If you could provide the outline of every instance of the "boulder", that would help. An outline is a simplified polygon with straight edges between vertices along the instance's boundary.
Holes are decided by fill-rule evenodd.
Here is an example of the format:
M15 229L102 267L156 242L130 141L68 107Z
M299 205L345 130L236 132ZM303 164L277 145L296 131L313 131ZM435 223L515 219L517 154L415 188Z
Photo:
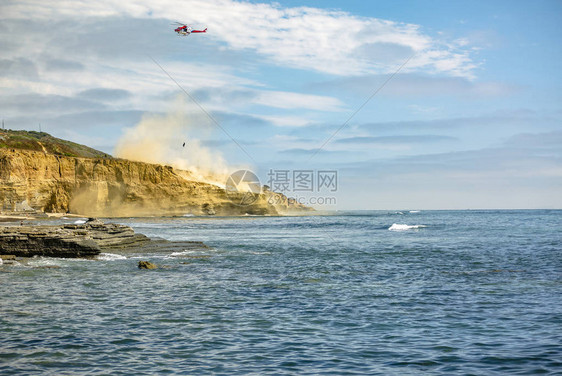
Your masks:
M148 261L139 261L138 264L138 268L141 269L156 269L157 267L158 266Z

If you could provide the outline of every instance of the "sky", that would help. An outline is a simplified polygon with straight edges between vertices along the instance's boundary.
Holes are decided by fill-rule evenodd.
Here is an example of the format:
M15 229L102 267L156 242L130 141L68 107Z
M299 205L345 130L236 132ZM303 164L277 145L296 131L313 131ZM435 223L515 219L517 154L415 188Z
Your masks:
M195 166L217 162L232 172L244 167L255 172L262 182L321 210L376 209L388 210L562 208L562 26L562 1L390 1L334 1L292 0L273 2L224 0L52 1L3 1L0 5L0 113L6 128L44 131L119 156L118 144L134 142L140 133ZM209 31L180 38L173 32L176 20Z

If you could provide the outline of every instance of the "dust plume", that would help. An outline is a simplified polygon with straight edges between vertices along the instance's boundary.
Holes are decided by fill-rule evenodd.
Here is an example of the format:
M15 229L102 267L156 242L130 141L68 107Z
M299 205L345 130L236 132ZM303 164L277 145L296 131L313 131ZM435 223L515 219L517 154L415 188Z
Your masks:
M145 115L135 127L127 129L116 145L114 153L116 157L137 161L168 165L182 171L177 171L178 174L189 180L196 180L216 185L223 187L230 172L235 171L235 167L228 165L221 152L204 146L194 135L209 134L213 127L206 118L188 113L186 104L180 96L174 103L171 111L164 115Z

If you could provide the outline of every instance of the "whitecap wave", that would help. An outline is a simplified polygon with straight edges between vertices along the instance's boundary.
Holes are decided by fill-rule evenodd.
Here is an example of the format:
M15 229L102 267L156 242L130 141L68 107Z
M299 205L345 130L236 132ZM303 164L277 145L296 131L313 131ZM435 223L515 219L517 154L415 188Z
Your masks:
M187 251L175 252L172 253L168 256L173 257L179 257L192 253L192 252L185 250Z
M408 212L410 213L420 213L420 210L412 210L410 211Z
M403 231L407 230L423 228L427 226L423 225L416 225L398 224L394 223L393 225L388 228L388 230L393 231Z
M84 224L88 221L85 219L79 219L81 220L77 220L73 223L78 225L83 224Z
M171 258L206 258L214 256L212 255L214 254L210 252L216 252L216 249L211 248L211 249L202 250L200 249L186 249L182 251L173 252L165 256L164 258L170 259Z
M65 259L60 258L54 259L56 258L40 257L34 257L26 263L27 268L28 267L62 267L64 264L64 260L67 260Z
M202 255L201 250L182 250L184 251L174 252L169 255L169 257L180 257L189 255L193 256L194 255Z
M122 260L127 259L127 257L122 255L109 253L101 253L95 258L98 260L107 261Z

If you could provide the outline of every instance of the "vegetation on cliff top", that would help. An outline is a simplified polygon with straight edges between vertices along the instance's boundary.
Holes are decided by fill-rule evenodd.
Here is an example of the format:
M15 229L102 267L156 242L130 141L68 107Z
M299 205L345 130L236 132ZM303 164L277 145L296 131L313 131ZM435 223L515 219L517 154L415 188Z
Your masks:
M0 129L0 148L22 149L24 150L41 151L56 155L72 157L95 158L113 158L108 154L86 146L69 141L56 138L47 133L43 132L16 130L8 130Z

